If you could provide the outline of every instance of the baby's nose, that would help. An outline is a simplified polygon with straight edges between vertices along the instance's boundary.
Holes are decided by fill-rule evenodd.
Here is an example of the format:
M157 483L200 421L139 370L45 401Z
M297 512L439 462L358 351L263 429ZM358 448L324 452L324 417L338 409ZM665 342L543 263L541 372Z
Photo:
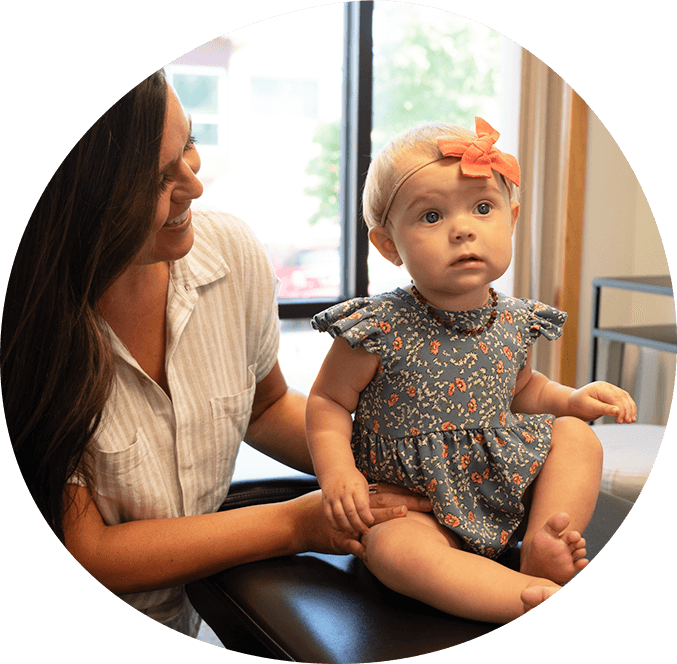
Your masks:
M453 241L465 241L476 237L474 226L471 221L465 218L459 218L450 230L450 235Z

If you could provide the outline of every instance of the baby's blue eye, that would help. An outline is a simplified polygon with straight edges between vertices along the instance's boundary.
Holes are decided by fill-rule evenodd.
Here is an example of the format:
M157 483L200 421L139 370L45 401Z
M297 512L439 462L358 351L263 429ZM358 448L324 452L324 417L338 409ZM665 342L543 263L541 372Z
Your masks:
M441 217L440 217L439 213L433 211L429 211L424 217L424 220L428 223L435 223L439 221Z
M481 215L486 215L490 213L491 209L491 205L487 203L481 203L476 207L477 212Z

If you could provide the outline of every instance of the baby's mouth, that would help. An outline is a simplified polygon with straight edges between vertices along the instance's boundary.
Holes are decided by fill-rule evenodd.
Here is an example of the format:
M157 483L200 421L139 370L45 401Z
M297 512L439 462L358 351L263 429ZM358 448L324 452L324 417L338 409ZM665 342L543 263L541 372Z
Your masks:
M467 256L463 256L458 259L454 262L455 265L462 264L467 264L478 263L482 260L472 254Z

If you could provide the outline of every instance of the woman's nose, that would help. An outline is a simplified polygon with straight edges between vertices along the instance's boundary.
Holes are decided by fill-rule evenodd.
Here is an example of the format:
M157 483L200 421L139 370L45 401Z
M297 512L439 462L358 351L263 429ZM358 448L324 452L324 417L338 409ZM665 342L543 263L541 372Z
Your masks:
M201 166L201 160L196 148L187 153L182 162L181 175L181 181L180 185L174 189L175 199L182 201L199 198L202 194L204 190L203 184L197 176Z

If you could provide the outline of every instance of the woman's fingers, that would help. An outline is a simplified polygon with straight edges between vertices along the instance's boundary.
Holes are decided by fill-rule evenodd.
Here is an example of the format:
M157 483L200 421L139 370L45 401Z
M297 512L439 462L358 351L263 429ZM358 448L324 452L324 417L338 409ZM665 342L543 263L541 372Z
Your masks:
M424 512L431 511L432 505L428 499L405 488L385 483L379 483L370 485L370 505L372 509L385 508L403 506L411 510Z

